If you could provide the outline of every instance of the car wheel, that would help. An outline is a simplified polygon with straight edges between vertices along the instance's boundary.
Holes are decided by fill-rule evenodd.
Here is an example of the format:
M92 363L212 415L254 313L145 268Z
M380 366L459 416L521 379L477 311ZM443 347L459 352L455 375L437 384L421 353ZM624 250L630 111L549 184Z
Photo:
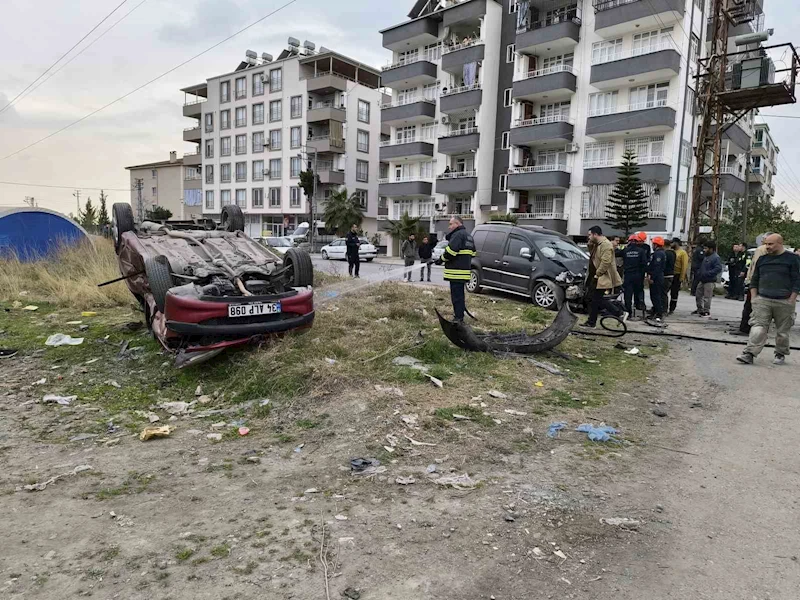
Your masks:
M367 262L371 262L375 259L371 258L366 258L365 261Z
M479 269L473 267L470 273L470 278L466 285L467 292L478 294L481 292L481 275Z
M292 248L285 253L283 264L287 270L288 280L289 287L298 287L313 286L313 267L310 255L302 249Z
M112 235L116 254L119 254L121 243L122 234L129 231L133 231L135 226L133 213L131 205L126 203L115 203L112 207Z
M329 260L329 256L327 252L324 249L321 254L322 259L325 260Z
M171 274L171 267L166 256L161 255L154 258L149 258L145 260L145 272L149 286L154 298L157 307L160 312L164 313L167 293L175 284Z
M244 231L244 216L240 207L235 205L227 205L222 208L221 217L221 225L223 230L231 232L240 231Z
M531 293L531 298L534 305L550 310L557 310L561 305L565 298L565 293L563 289L554 283L548 280L540 280L534 284Z

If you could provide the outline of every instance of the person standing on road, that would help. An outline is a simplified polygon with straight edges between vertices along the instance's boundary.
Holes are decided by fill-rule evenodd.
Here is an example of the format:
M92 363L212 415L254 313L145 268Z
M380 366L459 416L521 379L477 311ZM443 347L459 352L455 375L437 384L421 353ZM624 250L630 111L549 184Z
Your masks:
M625 309L630 315L634 315L634 307L644 313L646 307L640 303L640 298L643 294L644 277L647 266L647 252L636 235L631 235L623 254L623 284Z
M466 309L465 302L465 286L471 275L471 260L477 255L473 238L464 228L462 220L455 216L450 219L448 226L449 233L445 236L448 244L445 248L438 262L444 263L444 280L449 282L455 321L459 323L463 322Z
M619 274L623 275L623 282L624 280L624 248L620 247L621 241L621 236L612 236L610 240L615 254L615 263Z
M653 251L647 270L650 287L650 297L652 305L652 315L658 321L662 320L664 313L665 279L666 265L667 260L664 248L664 242L663 238L657 236L652 239Z
M413 269L411 268L414 264L418 253L417 246L414 233L411 233L401 246L401 255L404 260L404 265L406 268L404 274L403 281L412 282L412 273Z
M345 239L346 249L346 255L348 263L348 270L351 277L359 278L360 264L359 252L360 242L357 225L353 224Z
M687 253L682 247L682 241L678 237L672 239L672 248L675 253L675 265L673 271L673 278L670 291L671 295L668 314L672 315L677 307L680 289L683 283L687 280L689 271L689 258Z
M434 244L430 243L428 235L423 238L418 251L421 263L420 276L420 282L423 282L426 268L427 266L427 282L431 282L432 255L434 247Z
M595 328L599 311L603 309L624 321L627 319L628 313L620 310L609 300L607 294L622 284L622 279L616 269L615 254L612 244L602 233L602 229L598 226L594 226L589 229L588 235L589 239L595 246L592 256L592 263L594 270L595 287L591 298L590 313L588 319L583 323L583 327Z
M722 272L723 266L721 260L716 252L716 243L713 239L703 242L704 259L696 275L697 283L696 294L695 292L697 310L692 313L701 316L709 316L716 282Z
M638 240L645 252L645 269L643 269L641 277L641 284L638 295L637 302L643 312L646 311L644 287L644 280L646 276L646 266L649 264L652 252L651 246L647 242L648 237L646 232L639 232L636 234Z
M750 323L752 312L751 294L749 290L751 280L758 261L762 256L766 254L766 246L763 242L768 236L773 235L771 231L757 237L756 242L757 247L747 266L747 271L744 279L745 297L740 323L738 329L730 331L731 335L742 336L749 336L751 328Z
M754 358L760 354L766 343L771 322L775 321L776 333L776 344L773 364L780 365L785 364L785 358L790 352L790 331L795 322L797 297L800 292L800 259L797 255L785 251L782 235L772 234L765 239L766 254L758 260L750 284L750 291L752 306L751 328L748 344L744 351L737 359L742 364L753 364Z
M704 248L705 238L699 238L693 251L692 250L691 263L691 294L695 297L697 288L699 281L697 275L705 257Z
M674 279L674 271L677 258L676 253L672 247L666 247L665 241L662 237L661 240L664 244L664 251L666 257L664 271L664 279L663 298L661 306L663 313L661 319L667 313L670 300L670 293Z
M733 253L727 262L728 269L729 283L727 298L742 301L744 300L744 279L747 271L746 262L747 258L744 245L738 243L733 245Z

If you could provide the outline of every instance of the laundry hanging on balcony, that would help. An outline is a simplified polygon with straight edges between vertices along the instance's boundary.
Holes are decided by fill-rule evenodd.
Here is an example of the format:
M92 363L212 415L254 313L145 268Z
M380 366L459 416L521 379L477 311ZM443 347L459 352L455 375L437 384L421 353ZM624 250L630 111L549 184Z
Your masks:
M530 4L529 0L523 0L519 2L517 10L517 30L527 29L530 22Z
M332 146L337 147L343 147L343 130L342 123L338 121L331 120L329 125L330 137L330 141Z
M462 84L466 87L473 86L476 82L477 62L471 62L463 65L463 77L464 83Z

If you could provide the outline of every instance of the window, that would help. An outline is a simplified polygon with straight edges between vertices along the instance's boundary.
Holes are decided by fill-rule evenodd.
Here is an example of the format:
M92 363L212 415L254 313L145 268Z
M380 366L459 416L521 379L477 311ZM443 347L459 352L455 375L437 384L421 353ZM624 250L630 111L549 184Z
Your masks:
M597 168L613 166L614 162L615 143L612 141L610 142L597 142L585 144L584 153L584 168Z
M512 104L512 88L508 88L504 90L503 103L504 107L510 107Z
M696 34L692 33L690 38L689 57L689 66L691 70L696 70L696 62L699 57L699 48L700 42L699 38Z
M567 102L554 103L550 104L544 104L540 106L540 118L552 121L569 118L571 105L568 100Z
M270 77L270 92L278 92L282 90L282 71L281 67L276 69L272 69L269 73Z
M270 114L269 116L270 122L280 121L282 118L282 100L275 100L270 102L269 109L270 107Z
M231 204L231 194L230 190L221 190L220 193L221 202L221 206L226 206Z
M231 99L230 94L230 81L224 81L220 83L220 102L230 102Z
M252 95L255 96L264 95L264 83L262 79L264 73L257 73L252 76Z
M296 186L292 186L294 187L290 187L290 208L299 208L301 203L301 188Z
M361 160L356 160L356 181L363 182L368 182L368 176L369 162Z
M220 138L221 148L221 156L231 156L231 137L224 137Z
M624 150L633 152L636 156L638 164L650 164L660 162L664 162L664 135L660 136L646 137L625 140Z
M506 174L500 174L499 178L499 182L498 191L502 192L506 192L508 189L508 175Z
M436 100L439 95L439 81L431 84L427 84L423 86L423 98L430 100Z
M302 141L302 127L300 126L290 128L290 145L292 149L300 148Z
M247 181L247 162L237 162L235 165L236 181L238 182Z
M761 157L759 156L753 156L752 158L751 156L751 161L752 171L757 174L761 174Z
M213 132L213 117L214 117L213 113L205 113L204 117L205 119L205 132L208 133Z
M205 193L205 210L214 210L214 190L207 190Z
M654 84L632 88L630 89L630 110L638 110L655 107L666 106L669 92L669 82Z
M433 140L436 136L436 123L434 122L420 124L419 130L420 128L420 133L419 140ZM472 126L474 126L474 116L472 119Z
M220 129L230 129L230 109L220 111Z
M687 87L685 106L686 111L690 114L697 114L696 97L695 90L690 87Z
M370 106L369 102L359 99L357 106L357 118L359 122L370 123Z
M260 131L252 133L252 153L264 153L264 133Z
M400 65L410 64L416 62L419 56L419 49L416 48L411 50L401 51L398 52L398 57L397 64Z
M369 132L362 130L357 130L357 150L361 152L369 152Z
M243 208L247 208L246 197L246 189L236 189L235 192L235 203L237 207Z
M236 127L243 127L247 125L247 110L245 106L236 108L235 116L236 122Z
M302 118L302 103L303 97L300 95L296 96L292 96L290 99L290 118Z
M156 187L152 187L152 196L157 196L157 189Z
M269 208L281 208L281 188L276 188L274 187L269 189Z
M426 161L419 164L419 174L420 178L425 179L430 179L434 177L435 161ZM358 175L357 178L358 181Z
M438 43L430 44L425 46L423 51L423 55L428 61L433 62L440 60L441 57L442 45L439 41Z
M157 170L155 169L151 169L151 177L153 178L157 178Z
M270 130L270 138L269 147L271 151L281 150L282 146L282 130L278 129Z
M246 98L246 77L242 77L235 80L235 97L237 100Z
M416 126L411 126L397 127L395 131L395 141L397 144L410 143L415 141L416 137Z
M208 184L214 184L214 165L209 164L204 167L205 171L205 182Z
M247 138L246 134L236 135L236 154L238 155L247 153Z
M298 178L302 169L302 159L299 157L291 157L290 162L290 178Z
M673 28L669 27L664 29L641 33L633 36L632 56L637 56L672 47L672 36Z
M263 181L264 177L264 160L253 160L252 163L252 181Z
M205 142L205 158L214 158L214 139L206 139Z
M520 251L524 248L531 249L531 244L520 237L514 236L509 236L507 244L507 248L505 254L507 256L516 257L520 257Z
M270 159L269 164L269 179L281 179L282 163L281 159L280 158L276 159Z
M502 133L501 140L501 149L506 150L510 148L510 132L507 131Z
M571 68L574 62L574 54L570 53L571 54L557 55L543 59L541 65L542 71L547 72L558 72L564 70L565 66Z
M592 45L592 64L599 64L616 60L619 60L622 56L622 46L623 40L620 38L613 40L607 40L596 42Z
M560 166L566 166L566 153L555 150L543 150L538 152L536 159L537 165Z
M264 208L264 192L263 188L252 188L252 208Z
M681 218L685 217L686 213L687 205L687 193L679 191L677 194L677 217Z
M508 233L504 231L489 231L482 248L482 252L488 254L503 255L506 241Z
M518 0L508 0L509 2L509 14L513 14L517 12L518 8Z
M514 63L515 59L515 44L509 44L506 48L506 63Z
M364 189L355 189L354 197L358 200L359 205L363 210L367 210L368 204L368 190Z
M589 109L588 116L590 117L615 113L617 110L618 91L613 91L611 92L603 92L591 94L589 96Z
M692 163L692 144L687 140L681 140L681 164L685 166L690 167Z
M264 103L259 103L257 104L253 104L252 109L252 125L264 124Z
M220 183L230 183L231 179L231 167L230 163L225 163L220 165L221 170L221 174Z

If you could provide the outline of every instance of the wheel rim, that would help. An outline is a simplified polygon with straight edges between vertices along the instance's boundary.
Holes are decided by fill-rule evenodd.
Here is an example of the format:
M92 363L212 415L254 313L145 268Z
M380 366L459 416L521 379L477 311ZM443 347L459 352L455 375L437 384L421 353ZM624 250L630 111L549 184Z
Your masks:
M467 287L471 291L475 291L473 290L477 289L478 283L478 277L476 272L472 271L470 275L470 279Z
M555 297L555 293L545 284L540 284L536 289L534 293L534 299L537 305L548 308L554 304L556 300Z
M328 259L328 255L326 251L323 251L322 254L322 258L326 260Z

